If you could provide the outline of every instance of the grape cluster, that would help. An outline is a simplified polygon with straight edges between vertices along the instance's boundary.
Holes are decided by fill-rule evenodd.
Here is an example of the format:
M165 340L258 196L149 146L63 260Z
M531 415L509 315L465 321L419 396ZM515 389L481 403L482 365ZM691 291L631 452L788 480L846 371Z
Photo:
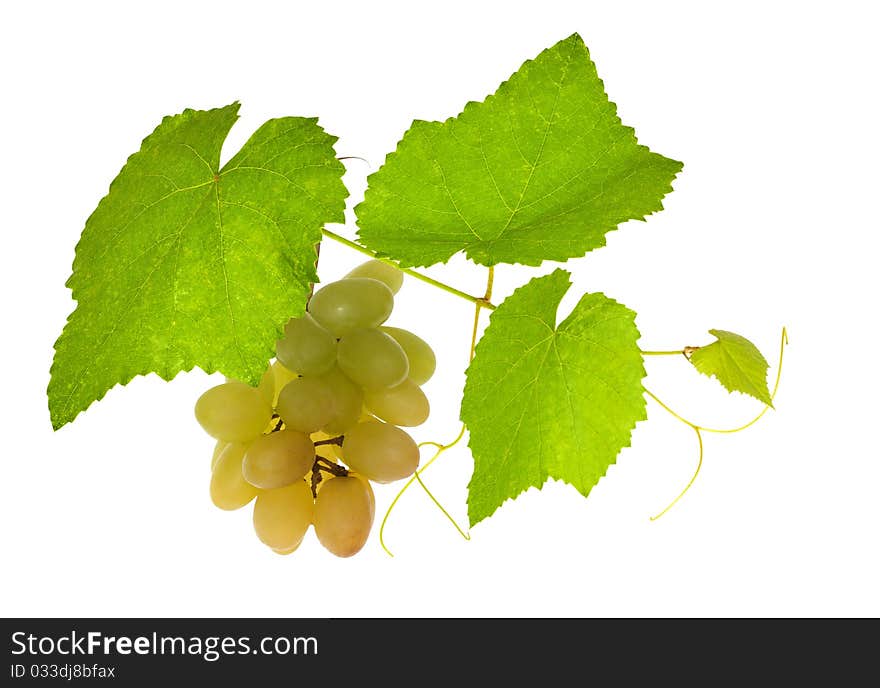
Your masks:
M381 261L371 260L355 268L342 279L325 285L312 294L305 316L289 320L276 347L276 356L256 388L231 379L206 391L197 401L194 412L199 423L217 442L212 460L211 497L216 506L227 511L241 508L255 500L252 521L258 538L278 554L288 554L297 549L312 524L320 544L341 558L353 555L364 546L374 521L375 499L370 482L387 483L411 476L419 465L419 450L414 440L402 428L422 424L429 416L429 403L420 386L432 376L437 362L428 343L407 330L382 325L392 313L395 295L402 285L403 272Z

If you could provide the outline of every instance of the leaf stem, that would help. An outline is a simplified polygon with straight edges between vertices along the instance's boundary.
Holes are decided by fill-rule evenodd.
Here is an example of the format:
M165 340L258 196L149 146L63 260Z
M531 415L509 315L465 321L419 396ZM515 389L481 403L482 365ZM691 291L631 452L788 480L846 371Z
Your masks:
M640 354L644 356L662 356L683 355L685 351L681 350L661 351L648 351L640 350Z
M325 236L364 254L400 269L404 273L451 294L475 304L480 308L493 310L497 307L486 298L477 297L409 268L401 267L398 262L381 256L359 244L329 230L323 228L322 232Z

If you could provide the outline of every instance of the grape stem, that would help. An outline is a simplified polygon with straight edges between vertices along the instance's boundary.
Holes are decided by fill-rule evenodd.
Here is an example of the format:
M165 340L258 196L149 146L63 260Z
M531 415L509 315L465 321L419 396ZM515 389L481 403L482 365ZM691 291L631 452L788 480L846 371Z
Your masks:
M321 440L313 442L314 446L329 445L343 446L344 439L344 435L334 437Z
M699 457L695 472L683 490L661 511L649 519L652 521L657 520L671 509L687 492L694 483L701 469L704 453L702 433L706 432L722 434L732 434L744 430L758 422L772 406L765 404L761 411L749 421L742 425L732 428L713 428L700 425L687 419L675 411L652 392L645 387L645 393L662 408L679 421L693 429L697 435L699 446ZM786 328L783 326L782 330L776 379L770 397L772 403L775 399L781 381L782 367L785 348L789 342ZM694 349L699 347L687 347L682 351L670 353L681 353L688 357L688 349ZM664 351L654 355L664 355ZM643 355L651 353L642 351Z
M323 235L370 257L398 268L402 272L453 295L466 300L474 304L479 308L493 310L497 307L486 297L477 297L409 268L402 267L397 261L383 257L359 244L329 230L323 229Z
M342 466L335 463L320 456L316 456L311 472L312 474L310 484L313 498L317 498L317 491L318 485L322 482L324 477L322 471L329 473L336 477L346 477L350 472Z
M697 346L685 346L683 349L662 351L650 351L640 350L640 354L643 356L673 356L682 355L689 360L694 352L702 347Z
M324 471L333 475L336 477L344 477L348 475L349 471L345 468L334 462L318 455L313 466L313 470Z

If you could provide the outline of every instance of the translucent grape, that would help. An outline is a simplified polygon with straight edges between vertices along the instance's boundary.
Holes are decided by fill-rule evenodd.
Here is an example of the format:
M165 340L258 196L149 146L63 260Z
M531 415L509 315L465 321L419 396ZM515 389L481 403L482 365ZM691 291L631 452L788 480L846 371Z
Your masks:
M206 432L214 438L230 442L248 442L262 433L271 418L272 410L261 391L240 382L232 381L210 388L200 396L195 405L196 419Z
M308 435L291 430L283 430L266 435L263 435L252 443L245 454L242 469L244 479L254 486L265 489L273 489L286 486L304 478L311 469L315 456L314 447Z
M397 294L402 285L404 277L404 273L396 267L377 259L372 259L356 267L347 274L344 278L351 278L358 277L375 279L384 283L391 290L393 294Z
M213 502L218 508L225 510L234 510L243 507L257 496L259 490L244 479L242 472L243 457L248 449L248 444L234 443L228 445L221 453L213 470L210 485L210 495Z
M436 357L430 345L412 332L401 328L382 326L381 330L395 339L403 349L409 361L409 378L418 385L424 385L433 375L436 368Z
M375 328L357 330L341 338L338 345L338 366L352 381L366 389L378 389L396 386L407 378L409 371L409 363L401 346L389 335Z
M412 475L418 467L420 456L416 443L406 432L393 425L377 421L367 421L354 426L346 432L343 446L346 464L353 470L377 483L389 483Z
M363 391L341 371L337 365L320 377L331 387L334 398L334 417L321 429L332 435L338 435L343 433L358 421L363 403Z
M420 388L410 378L396 386L388 389L366 391L364 400L367 407L375 416L393 425L410 427L419 425L427 420L430 410L428 399Z
M303 377L290 381L279 394L277 411L284 422L287 428L309 434L317 431L333 419L336 409L336 401L333 388L323 378L311 377Z
M314 510L314 500L309 486L304 480L300 480L286 487L264 491L256 499L253 515L254 528L259 539L271 548L287 553L294 551L302 541L311 523Z
M336 338L319 324L307 313L303 317L290 319L284 328L284 335L276 344L277 359L288 369L304 375L316 375L324 372L332 366L336 358Z
M309 301L308 311L317 322L336 337L341 337L357 329L376 327L385 321L391 314L393 307L393 293L384 283L371 278L357 277L329 283L316 291Z
M374 500L370 486L366 481L354 476L332 477L323 486L315 501L314 520L315 533L323 546L336 556L347 557L354 555L362 548L368 539L374 516Z

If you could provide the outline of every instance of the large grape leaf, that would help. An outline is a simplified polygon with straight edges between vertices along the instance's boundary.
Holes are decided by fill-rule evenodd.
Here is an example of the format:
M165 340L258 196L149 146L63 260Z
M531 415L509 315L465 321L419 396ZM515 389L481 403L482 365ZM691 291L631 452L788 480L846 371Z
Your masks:
M642 381L645 373L637 342L639 335L632 311L600 293L585 294L566 319L557 327L557 308L570 286L569 273L558 269L519 288L494 311L468 370L460 416L468 428L475 467L469 486L468 513L472 525L491 515L506 500L515 497L531 486L540 487L550 477L568 482L586 496L625 446L629 446L631 433L637 421L646 419Z
M737 391L751 396L772 407L772 400L767 382L768 362L755 345L745 337L728 331L713 329L708 332L717 340L706 346L697 348L690 356L690 361L698 371L710 377L714 376L729 392Z
M633 130L622 124L581 38L576 33L527 62L483 102L469 102L461 114L444 122L415 121L383 166L370 177L364 200L356 208L360 239L365 245L410 267L444 262L460 250L479 264L518 263L535 266L546 260L564 261L605 245L605 234L624 221L641 218L662 208L661 201L683 164L654 153L638 143Z
M67 283L77 304L57 342L48 391L51 420L55 429L69 422L117 383L125 384L135 376L155 372L165 379L196 366L255 383L263 372L282 327L289 318L303 313L311 281L316 281L315 250L324 223L342 221L347 193L341 179L344 169L333 153L335 138L323 132L314 119L289 117L270 120L258 129L236 155L220 170L221 145L238 116L238 102L221 108L204 111L189 110L166 118L143 142L140 151L130 157L87 222L76 250L72 274Z

